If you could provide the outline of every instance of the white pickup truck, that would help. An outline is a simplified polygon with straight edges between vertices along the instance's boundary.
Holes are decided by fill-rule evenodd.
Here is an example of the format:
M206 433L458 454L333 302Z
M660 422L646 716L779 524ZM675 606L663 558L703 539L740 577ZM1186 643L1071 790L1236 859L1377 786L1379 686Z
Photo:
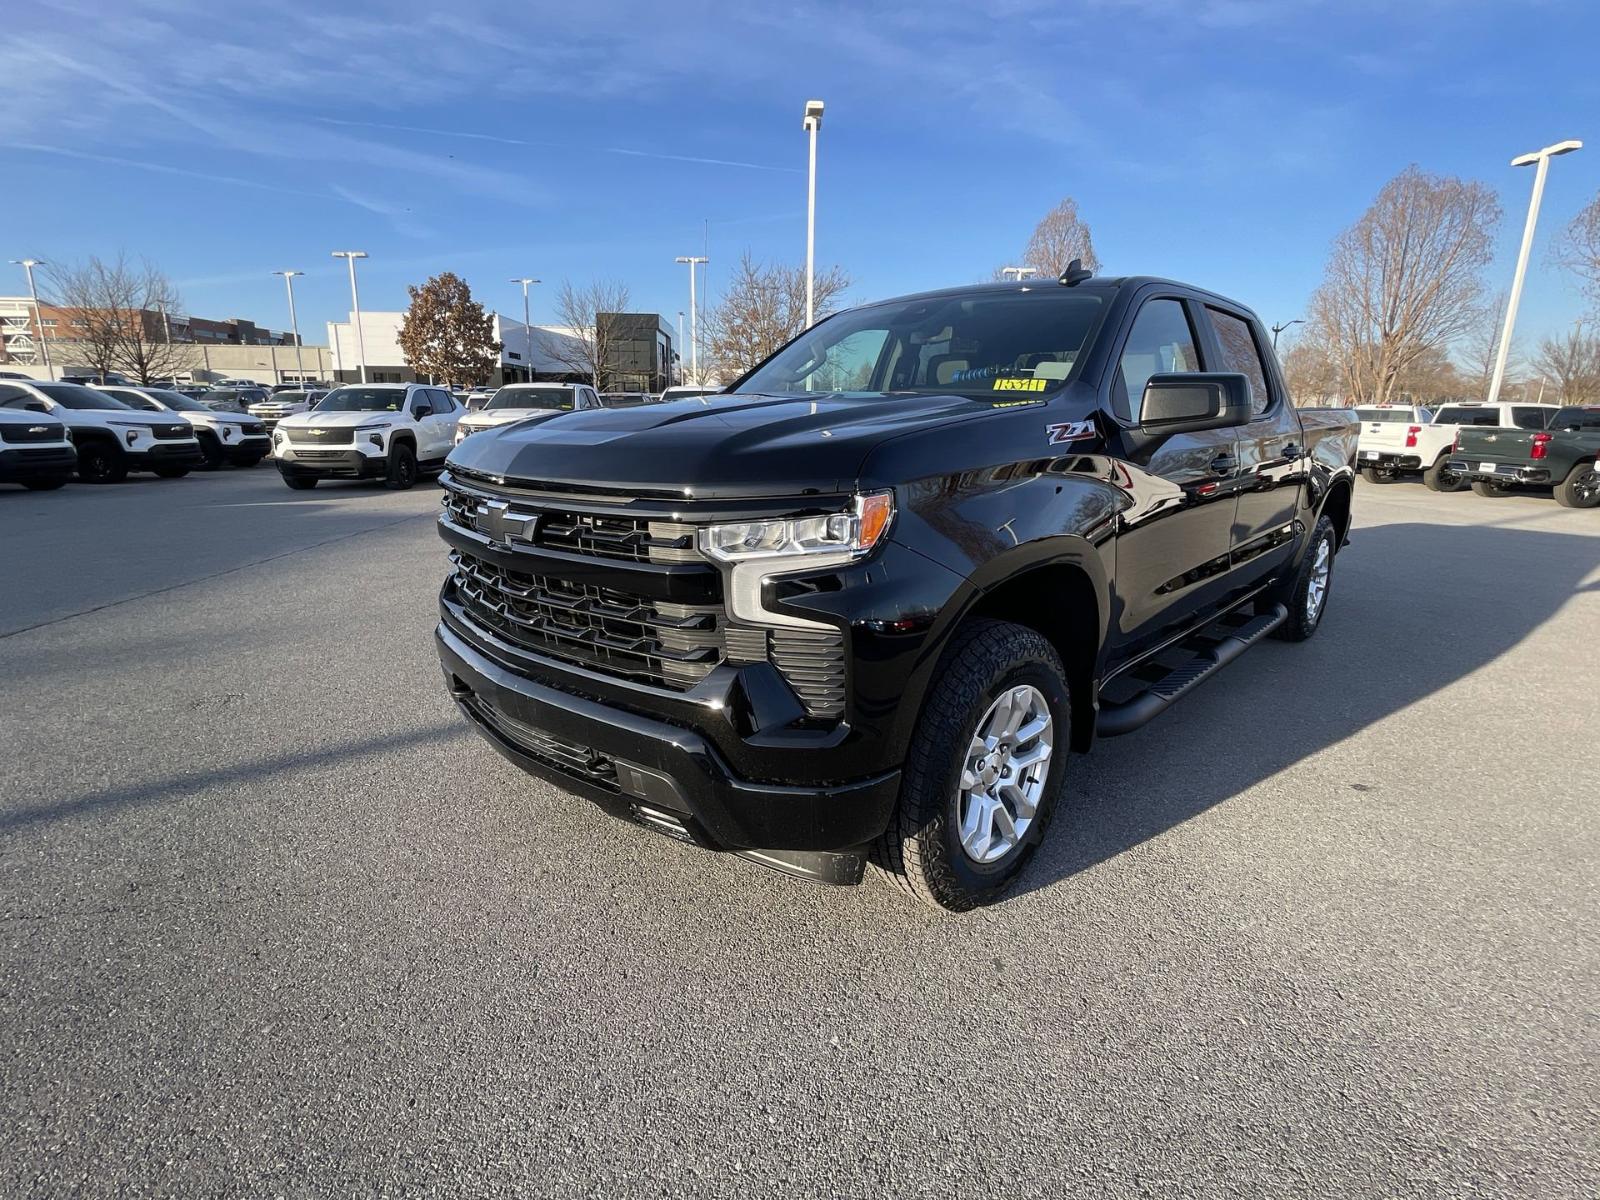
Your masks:
M1358 407L1356 411L1361 427L1357 458L1364 479L1371 483L1391 483L1404 474L1421 472L1424 484L1433 491L1452 492L1468 487L1468 481L1450 472L1446 466L1460 426L1501 426L1544 430L1555 405L1500 402L1493 405L1473 402L1442 405L1435 410L1419 407Z

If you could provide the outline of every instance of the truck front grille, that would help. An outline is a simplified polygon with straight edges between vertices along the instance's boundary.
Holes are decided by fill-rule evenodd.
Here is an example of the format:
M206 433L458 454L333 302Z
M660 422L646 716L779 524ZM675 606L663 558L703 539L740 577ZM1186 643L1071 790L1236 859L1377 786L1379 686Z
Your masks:
M0 424L0 440L15 444L20 443L60 443L64 438L64 426L54 423L30 424Z
M186 422L178 424L164 425L157 425L152 427L153 436L157 439L174 440L193 437L192 426Z
M628 561L662 563L703 561L694 547L694 527L675 522L620 515L581 513L529 502L506 505L506 513L519 531L518 541L539 548ZM489 514L482 501L472 493L450 489L443 500L448 519L464 528L489 533L484 520Z
M701 680L724 659L722 606L697 606L635 596L619 590L542 575L509 570L471 554L456 550L452 554L457 592L470 619L520 647L561 660L677 690L686 690Z
M310 446L353 445L354 433L353 428L313 428L302 427L285 430L289 444Z

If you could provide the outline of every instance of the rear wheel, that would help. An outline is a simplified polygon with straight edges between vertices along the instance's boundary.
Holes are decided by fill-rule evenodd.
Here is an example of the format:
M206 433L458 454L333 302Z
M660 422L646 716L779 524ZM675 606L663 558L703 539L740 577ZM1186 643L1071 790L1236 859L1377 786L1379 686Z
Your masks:
M1479 496L1493 498L1503 498L1509 494L1509 490L1506 485L1491 480L1481 479L1475 479L1471 481L1472 491Z
M1327 516L1321 516L1314 527L1293 574L1271 598L1273 602L1282 604L1288 609L1288 618L1272 633L1277 639L1296 642L1307 640L1316 632L1325 611L1337 549L1337 535L1332 522Z
M1362 478L1367 482L1375 484L1386 484L1394 482L1395 478L1393 474L1374 467L1361 467Z
M1600 504L1600 461L1592 460L1578 463L1561 483L1556 486L1553 494L1557 503L1568 508L1593 508Z
M961 912L998 900L1021 874L1045 835L1063 787L1071 708L1065 673L1054 646L1034 629L998 621L977 619L958 633L928 691L928 698L912 739L895 814L873 849L874 864L898 886L926 904Z
M123 455L114 445L106 441L94 440L78 446L78 476L85 483L103 484L118 483L127 477L128 469Z
M1441 456L1434 464L1423 471L1423 482L1430 491L1450 493L1462 490L1467 486L1467 481L1457 474L1448 470L1448 456Z
M386 479L386 486L394 490L405 490L410 488L416 483L418 475L415 454L408 445L401 443L392 446L390 451Z

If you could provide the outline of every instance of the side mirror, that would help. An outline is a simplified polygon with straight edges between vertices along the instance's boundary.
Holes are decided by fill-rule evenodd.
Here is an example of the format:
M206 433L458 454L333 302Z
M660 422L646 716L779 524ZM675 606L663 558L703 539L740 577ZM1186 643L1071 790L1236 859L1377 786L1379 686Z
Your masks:
M1161 435L1240 426L1249 422L1252 406L1250 381L1243 373L1163 373L1152 375L1147 382L1141 403L1139 423L1142 432Z
M49 406L42 401L33 400L27 402L24 406L26 410L46 414L50 412Z

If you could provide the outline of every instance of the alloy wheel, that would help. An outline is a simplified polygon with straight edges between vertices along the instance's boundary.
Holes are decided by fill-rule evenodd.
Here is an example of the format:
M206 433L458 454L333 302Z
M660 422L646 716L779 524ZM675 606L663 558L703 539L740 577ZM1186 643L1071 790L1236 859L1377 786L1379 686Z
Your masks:
M957 800L958 835L964 853L976 863L991 864L1007 856L1025 840L1045 791L1053 747L1054 723L1047 700L1037 688L1027 684L1008 687L992 704L979 722L964 759Z

